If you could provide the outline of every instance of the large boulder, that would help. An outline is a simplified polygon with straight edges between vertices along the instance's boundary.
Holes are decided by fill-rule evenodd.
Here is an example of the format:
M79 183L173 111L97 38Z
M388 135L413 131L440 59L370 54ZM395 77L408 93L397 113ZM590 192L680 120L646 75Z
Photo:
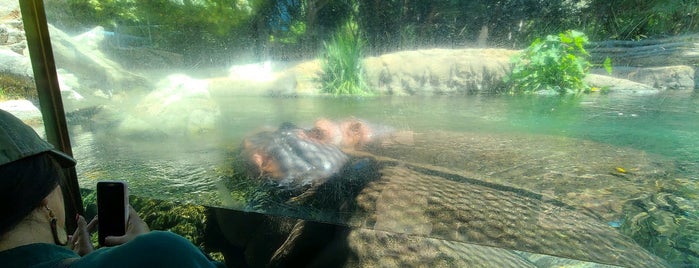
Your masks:
M4 87L15 87L28 89L31 88L35 88L33 77L33 72L30 60L26 57L6 48L0 48L0 80Z
M392 95L452 95L457 94L480 93L498 86L510 69L509 58L517 52L513 50L495 49L431 49L427 50L405 51L367 58L364 62L370 87L382 93Z
M637 95L643 95L654 94L660 92L660 90L656 88L652 87L648 85L624 79L612 77L607 75L591 74L585 77L585 82L590 86L602 89L610 93L614 94Z
M374 57L369 57L363 60L366 79L369 88L382 95L445 95L482 93L500 85L503 77L509 72L509 58L517 52L513 50L495 49L431 49L397 52ZM253 95L318 95L321 87L319 78L322 73L321 60L312 60L297 64L285 70L273 73L270 79L261 81L245 76L215 78L211 79L212 88L215 92L232 94Z
M19 10L15 10L13 11L0 11L0 14L7 13L4 15L0 15L0 47L8 48L15 52L19 54L24 54L26 49L26 44L25 35L20 15L19 14Z
M617 78L624 79L643 84L657 89L686 90L691 90L695 88L695 71L693 67L684 65L679 65L675 66L649 67L614 67L611 76ZM596 74L606 74L606 71L602 69L595 69L590 72Z
M211 94L217 97L244 96L285 96L308 95L316 95L319 85L315 84L298 86L297 80L304 75L295 68L279 71L274 67L272 62L268 61L266 62L240 65L236 65L229 68L228 72L228 76L208 79ZM310 76L315 78L318 70L314 70Z
M142 138L146 139L181 138L195 139L215 131L217 123L221 114L220 109L209 93L207 81L194 79L182 74L175 74L158 83L158 88L147 95L133 108L126 112L126 116L117 127L117 132L122 136Z
M103 98L109 98L113 95L138 89L144 90L150 88L150 82L144 77L125 70L122 66L106 57L99 49L101 43L104 37L100 27L96 28L89 32L76 37L72 37L59 29L49 25L52 41L53 52L57 67L63 69L79 78L80 84L80 88L73 88L85 97L91 96Z
M76 36L70 36L58 28L49 25L54 58L56 62L59 83L68 111L102 104L116 94L131 92L135 89L150 89L150 83L145 77L130 72L117 63L107 58L101 51L104 44L105 32L101 27L97 27L83 34ZM35 100L36 94L32 68L27 49L26 38L18 5L16 1L3 1L0 7L0 83L5 87L9 87L16 93L23 93L23 97Z

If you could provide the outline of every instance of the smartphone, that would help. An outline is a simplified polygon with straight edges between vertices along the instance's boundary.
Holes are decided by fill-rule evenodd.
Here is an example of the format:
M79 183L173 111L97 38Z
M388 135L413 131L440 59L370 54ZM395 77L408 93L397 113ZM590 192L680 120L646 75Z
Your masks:
M121 236L125 234L128 217L128 187L126 182L122 181L101 181L97 183L97 194L98 232L98 240L100 245L105 245L105 237L110 236Z

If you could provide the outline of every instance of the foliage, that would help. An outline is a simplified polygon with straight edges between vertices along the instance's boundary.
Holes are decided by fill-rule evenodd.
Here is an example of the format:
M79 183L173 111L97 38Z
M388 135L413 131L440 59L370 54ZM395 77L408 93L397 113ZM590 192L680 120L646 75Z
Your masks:
M522 93L555 92L561 95L572 93L576 94L591 89L584 81L584 77L588 74L591 64L585 59L588 55L583 46L588 43L587 37L581 32L570 30L556 35L549 35L543 40L537 39L525 50L512 58L513 66L512 73L505 79L509 86L509 93Z
M140 197L130 195L129 202L139 214L140 217L147 223L151 230L167 230L178 234L190 240L196 245L200 247L204 247L204 233L206 222L206 208L202 206L189 204L185 204ZM84 190L82 188L81 193L86 213L85 217L88 221L95 216L97 212L96 201L96 191Z
M202 61L201 57L208 57L209 61L223 60L215 54L220 50L226 50L229 55L232 47L248 47L255 34L253 26L259 23L263 16L273 3L269 1L244 0L236 1L209 0L195 1L181 1L161 0L147 1L125 0L93 1L70 0L57 0L47 4L47 16L51 23L68 32L81 31L100 25L110 34L146 39L149 47L182 54L188 63Z
M685 34L699 32L699 1L691 0L664 0L648 1L626 0L592 0L584 10L584 14L587 14L586 24L590 25L587 32L593 33L595 39L611 39L636 40L656 36Z
M37 100L38 98L33 81L29 79L19 78L19 80L17 76L10 75L0 74L0 100L26 99L33 100Z
M358 17L361 27L366 30L367 36L371 49L380 53L393 50L415 49L425 47L456 47L471 46L478 41L478 37L485 27L487 34L483 35L488 46L514 48L522 44L522 40L531 40L530 36L540 36L545 33L558 32L578 26L582 14L580 8L572 1L522 0L491 1L487 0L460 1L389 0L391 1L360 1L361 16Z
M142 219L148 224L151 229L158 230L168 230L183 236L197 245L202 246L204 242L204 233L206 221L206 209L202 206L190 204L185 204L156 200L148 198L141 198L134 196L130 196L130 202L134 208L138 211Z
M480 42L479 35L483 38L483 43L490 47L523 48L535 37L568 29L578 29L590 34L590 40L621 39L637 39L661 35L695 33L699 31L699 2L684 0L639 1L635 0L600 0L578 1L559 0L449 1L399 0L374 1L362 0L239 0L233 1L211 0L189 1L159 0L150 1L120 0L97 1L57 0L47 3L47 14L52 24L69 32L81 32L98 25L113 33L134 36L147 40L152 47L185 55L185 63L229 63L242 55L252 55L279 59L298 60L314 55L323 48L323 40L328 40L344 27L348 19L354 21L362 31L366 54L379 54L399 50L439 47L447 48L471 46Z
M325 43L325 53L322 59L322 68L323 72L320 78L323 92L338 95L365 95L369 93L366 88L364 72L362 65L363 51L365 43L361 36L357 23L352 20L348 20L335 34L329 43Z
M270 35L270 42L274 43L275 42L279 42L285 44L293 44L297 43L302 36L306 33L306 24L301 21L294 21L289 27L287 31L283 33L278 36Z

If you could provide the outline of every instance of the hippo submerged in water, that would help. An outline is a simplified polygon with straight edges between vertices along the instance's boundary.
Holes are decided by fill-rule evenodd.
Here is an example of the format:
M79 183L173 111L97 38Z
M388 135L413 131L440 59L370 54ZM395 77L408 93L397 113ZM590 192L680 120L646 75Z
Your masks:
M357 150L390 132L389 128L376 126L359 119L348 119L336 122L326 119L320 119L315 122L313 127L309 129L304 129L290 123L283 123L278 130L270 131L264 131L246 138L242 143L240 156L246 160L248 175L275 183L280 187L292 189L323 184L328 179L337 174L350 158L343 150L348 151Z

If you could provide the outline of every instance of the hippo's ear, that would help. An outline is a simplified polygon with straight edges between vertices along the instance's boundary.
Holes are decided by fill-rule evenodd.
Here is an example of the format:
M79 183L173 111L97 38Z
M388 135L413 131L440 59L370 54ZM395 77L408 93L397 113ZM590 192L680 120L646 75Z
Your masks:
M253 153L251 157L252 162L259 168L262 169L268 159L268 157L267 157L258 151L258 152Z
M251 160L261 173L259 174L275 178L280 178L284 175L278 164L277 160L273 157L258 150L251 154Z
M290 122L283 122L280 126L278 130L281 132L294 130L295 129L299 129L299 127L294 124Z

